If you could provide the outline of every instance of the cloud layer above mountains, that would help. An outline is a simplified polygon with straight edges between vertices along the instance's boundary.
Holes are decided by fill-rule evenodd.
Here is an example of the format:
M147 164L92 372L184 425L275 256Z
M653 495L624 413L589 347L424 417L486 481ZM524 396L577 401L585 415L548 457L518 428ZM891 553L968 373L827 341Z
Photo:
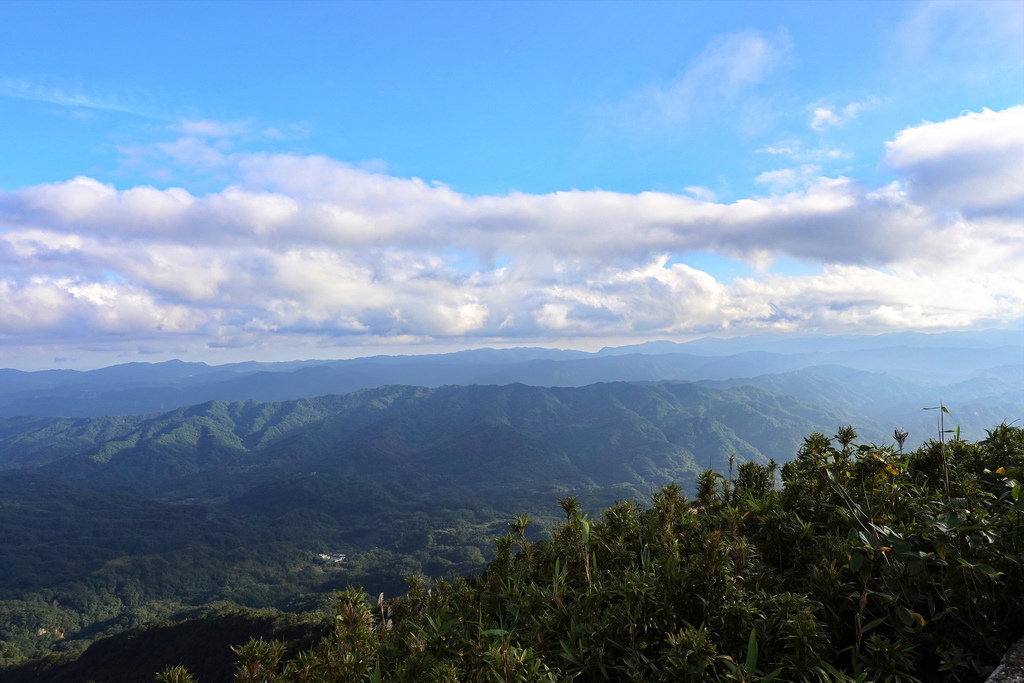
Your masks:
M898 179L883 188L865 187L852 177L816 177L813 165L781 170L765 195L719 204L712 195L593 191L468 196L437 182L395 177L324 157L230 151L231 125L179 125L182 137L157 149L170 163L230 179L220 191L200 195L178 188L132 187L120 190L86 176L0 194L0 345L30 345L72 340L78 345L245 347L288 344L319 346L446 340L541 342L569 337L652 337L720 331L796 330L834 332L953 328L1013 320L1024 313L1024 105L1000 111L983 110L897 132L878 161ZM695 253L750 263L750 276L729 279L687 264ZM799 182L778 182L787 171Z

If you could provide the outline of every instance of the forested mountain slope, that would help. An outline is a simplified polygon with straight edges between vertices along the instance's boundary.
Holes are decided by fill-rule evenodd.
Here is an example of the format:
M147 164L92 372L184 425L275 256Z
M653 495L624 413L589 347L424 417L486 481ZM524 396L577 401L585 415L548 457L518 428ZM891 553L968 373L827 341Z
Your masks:
M0 664L51 649L78 650L96 637L159 618L179 618L212 601L295 610L318 606L325 593L352 583L391 594L403 591L405 575L440 576L479 570L490 550L490 540L505 519L522 511L550 519L553 502L571 493L593 511L622 499L643 499L656 487L676 481L690 488L700 470L709 466L728 472L730 455L739 463L789 459L808 431L833 431L850 420L838 411L754 387L716 389L672 381L667 383L607 383L575 388L510 386L382 387L341 395L280 402L212 402L155 414L89 418L6 418L0 425Z
M350 474L394 481L406 486L451 486L523 491L625 485L646 488L674 479L691 480L700 467L724 467L729 454L741 461L788 458L804 433L847 422L847 414L753 387L712 389L684 383L606 383L577 388L546 388L517 385L426 388L386 387L333 396L276 403L209 403L153 415L69 419L51 418L13 418L0 421L0 468L35 466L57 478L98 490L122 490L169 499L224 496L266 480L312 472Z

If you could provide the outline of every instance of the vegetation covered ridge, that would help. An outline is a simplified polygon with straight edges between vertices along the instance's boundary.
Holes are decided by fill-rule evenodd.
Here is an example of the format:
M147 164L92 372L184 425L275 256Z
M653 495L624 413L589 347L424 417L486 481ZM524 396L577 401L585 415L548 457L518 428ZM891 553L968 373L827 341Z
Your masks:
M371 599L358 588L338 592L332 632L311 648L289 657L286 642L255 639L237 648L241 661L233 679L240 682L357 681L979 681L1024 629L1024 560L1021 535L1024 509L1024 429L1003 424L979 441L930 442L913 452L855 443L855 431L844 427L832 440L817 432L807 437L795 460L780 468L748 461L727 478L708 470L701 475L692 501L675 484L661 488L646 509L633 502L618 502L597 519L584 514L572 496L560 502L565 518L549 540L529 541L527 516L514 517L508 534L496 540L496 557L480 576L426 584L413 580L405 597ZM185 667L170 667L157 676L166 683L194 680Z

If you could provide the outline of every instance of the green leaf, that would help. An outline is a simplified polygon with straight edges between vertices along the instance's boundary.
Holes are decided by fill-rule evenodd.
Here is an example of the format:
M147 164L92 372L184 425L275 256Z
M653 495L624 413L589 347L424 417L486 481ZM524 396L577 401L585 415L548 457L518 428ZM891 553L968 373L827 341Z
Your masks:
M745 664L745 669L752 674L755 671L758 657L758 648L756 636L756 627L751 632L748 642L748 646Z
M503 629L497 628L495 629L489 629L482 632L483 635L492 636L508 635L511 632Z
M823 660L819 661L819 666L825 670L826 672L831 674L837 678L837 680L845 680L846 678L845 674L844 674L829 663Z
M1002 572L997 572L994 568L989 565L985 564L976 564L973 568L992 578L1002 575Z
M896 606L896 613L899 619L907 626L911 626L915 621L913 612L905 607L901 606Z
M876 627L885 621L884 617L875 620L866 625L861 628L861 633L865 633Z
M575 665L580 666L581 664L577 657L573 653L568 643L564 640L560 642L562 650L562 655L564 659Z
M884 593L877 591L873 591L870 593L886 604L895 602L896 598L889 594Z

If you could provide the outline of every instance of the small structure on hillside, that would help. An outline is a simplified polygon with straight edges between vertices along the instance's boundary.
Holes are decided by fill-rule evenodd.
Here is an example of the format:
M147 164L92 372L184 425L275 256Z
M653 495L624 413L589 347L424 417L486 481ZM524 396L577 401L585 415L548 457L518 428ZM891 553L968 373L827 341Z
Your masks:
M319 553L319 558L326 562L340 563L346 560L346 554L342 553Z

